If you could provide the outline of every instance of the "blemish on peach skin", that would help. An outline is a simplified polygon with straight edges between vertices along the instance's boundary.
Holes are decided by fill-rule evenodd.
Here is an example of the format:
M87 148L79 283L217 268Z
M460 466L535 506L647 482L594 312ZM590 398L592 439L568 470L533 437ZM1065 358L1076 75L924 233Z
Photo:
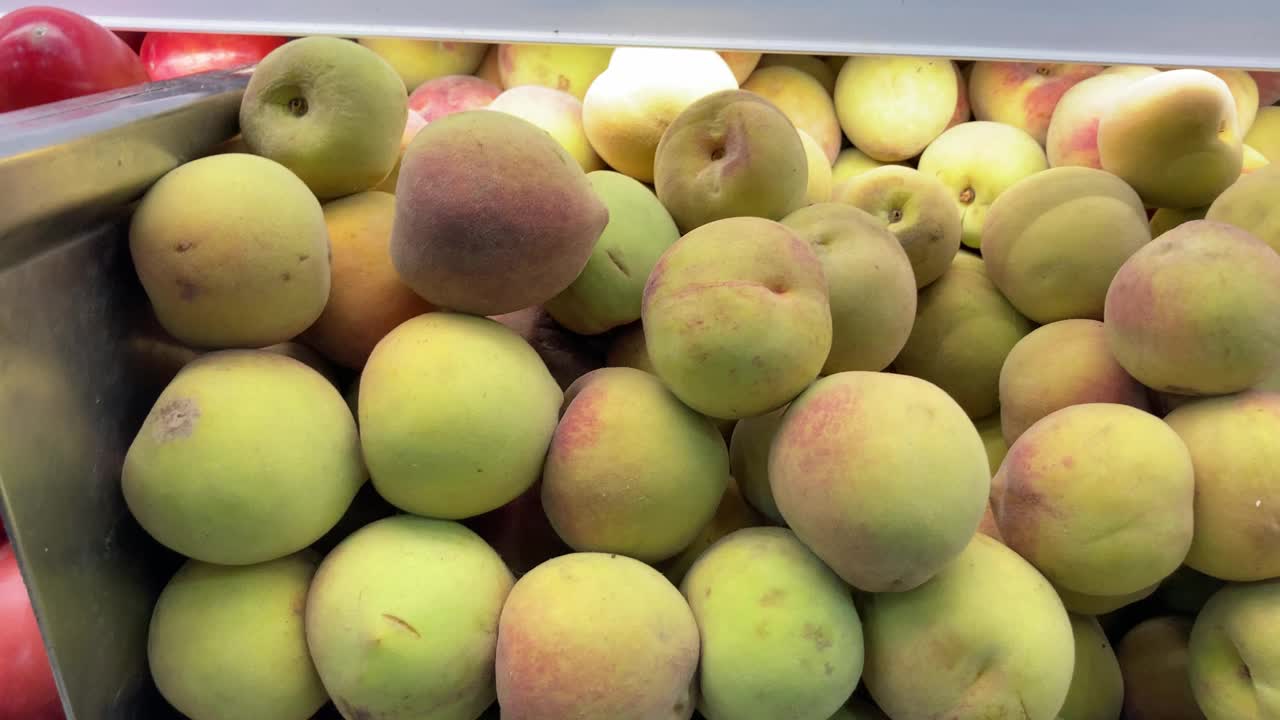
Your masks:
M761 597L759 604L764 607L775 607L781 604L786 595L785 591L779 588L772 588Z

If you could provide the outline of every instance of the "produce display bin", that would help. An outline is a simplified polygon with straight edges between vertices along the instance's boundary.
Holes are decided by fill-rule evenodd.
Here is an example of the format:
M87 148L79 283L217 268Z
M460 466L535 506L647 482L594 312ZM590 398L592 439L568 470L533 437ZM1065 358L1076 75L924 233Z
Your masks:
M182 559L151 540L130 516L120 492L120 470L125 451L156 396L175 371L172 353L148 314L147 301L129 261L129 213L146 188L170 169L215 149L237 133L237 111L250 69L164 81L0 115L0 509L31 593L68 718L75 720L177 717L154 689L146 663L147 626L156 596ZM291 35L390 36L493 42L534 42L686 47L804 53L929 55L961 59L997 59L1280 70L1280 2L1226 0L1210 5L1185 1L1030 3L1020 0L959 3L925 0L778 3L644 0L627 4L564 0L532 3L276 2L166 3L155 0L75 0L58 4L119 30L173 30ZM0 1L0 15L20 5Z

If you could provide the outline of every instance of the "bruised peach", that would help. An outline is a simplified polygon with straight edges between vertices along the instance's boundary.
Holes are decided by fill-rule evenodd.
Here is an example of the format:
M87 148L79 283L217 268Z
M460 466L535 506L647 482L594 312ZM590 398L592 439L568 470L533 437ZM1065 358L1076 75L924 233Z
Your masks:
M658 374L680 400L701 413L718 418L742 418L769 412L789 402L816 378L832 349L832 319L823 265L808 243L783 224L762 218L740 217L715 221L686 234L665 252L648 278L643 297L642 319L649 358Z
M959 554L979 527L990 485L990 471L983 441L963 410L938 387L916 378L896 374L850 371L819 379L788 407L769 452L769 482L779 511L798 537L852 586L868 592L904 591L921 585ZM928 526L927 534L913 529Z
M1110 403L1090 403L1063 408L1036 422L1013 443L1002 467L992 483L991 504L1006 543L1042 571L1056 585L1074 592L1095 595L1120 595L1140 590L1169 576L1182 562L1192 541L1194 476L1190 454L1175 432L1156 417L1130 406Z
M506 113L476 110L451 115L431 123L418 133L406 152L397 189L397 205L391 243L391 258L402 280L426 300L438 306L475 314L490 315L510 312L545 302L569 286L582 270L608 220L608 209L592 190L582 168L551 136L531 123Z
M723 439L710 420L685 406L653 375L633 368L604 368L580 378L567 392L568 401L549 446L542 476L542 503L549 519L562 539L575 550L625 554L650 563L673 557L690 544L715 513L729 478L728 453Z
M1111 355L1103 322L1087 319L1070 319L1049 324L1036 329L1019 341L1007 356L1000 375L1001 424L1005 440L1011 444L1034 423L1053 412L1068 406L1099 402L1122 404L1145 410L1149 405L1145 388L1124 371Z
M699 633L692 612L678 590L656 570L630 557L597 553L575 553L547 561L517 581L507 599L498 627L496 659L496 689L503 716L525 720L564 720L568 718L608 718L612 720L689 720L695 710L694 686L699 657Z
M1280 254L1248 232L1223 223L1202 220L1185 223L1160 236L1131 256L1117 273L1107 294L1104 318L1112 351L1120 365L1140 382L1156 390L1187 395L1225 394L1250 388L1280 366L1280 278Z

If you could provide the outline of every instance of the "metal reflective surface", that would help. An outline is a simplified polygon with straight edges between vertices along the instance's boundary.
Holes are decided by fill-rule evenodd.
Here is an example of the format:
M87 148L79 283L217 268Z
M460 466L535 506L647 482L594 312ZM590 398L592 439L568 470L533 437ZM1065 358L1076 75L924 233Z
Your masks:
M245 74L221 73L70 101L36 110L0 115L0 505L41 625L67 713L72 720L172 717L151 683L146 662L146 632L154 599L181 559L157 546L133 521L123 503L119 481L124 452L155 396L176 370L173 349L160 340L128 255L127 224L130 205L151 183L176 165L205 153L233 135Z

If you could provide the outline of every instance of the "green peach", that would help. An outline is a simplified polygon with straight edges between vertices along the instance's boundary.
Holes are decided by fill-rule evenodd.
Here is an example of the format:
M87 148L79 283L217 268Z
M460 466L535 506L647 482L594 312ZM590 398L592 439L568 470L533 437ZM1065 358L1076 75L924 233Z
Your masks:
M990 485L990 469L982 439L959 405L935 385L905 375L852 371L823 377L797 398L786 412L769 451L768 479L779 511L798 537L853 587L869 592L901 591L920 586L960 553L977 529L985 509ZM915 531L928 525L928 534Z
M865 683L876 702L890 718L947 718L951 720L987 720L991 718L1055 720L1067 697L1073 674L1074 644L1070 619L1050 584L1022 558L992 538L975 534L962 554L927 583L913 590L869 595L862 607L866 647Z
M870 214L844 203L821 203L795 211L780 221L809 244L821 262L827 283L832 323L831 348L822 370L825 375L852 370L880 371L887 367L906 344L914 322L917 300L915 278L910 260L897 239Z
M459 520L493 510L516 498L538 479L557 419L563 393L535 350L513 331L490 319L435 311L410 320L397 327L376 346L361 376L358 404L362 447L374 486L389 502L410 513Z
M1187 209L1160 208L1151 216L1149 224L1152 238L1158 237L1168 231L1184 223L1205 218L1208 208L1203 207Z
M861 624L849 588L786 528L746 528L724 537L698 559L680 586L697 622L702 642L698 679L700 712L709 720L773 720L784 716L824 718L841 707L858 685L863 665Z
M651 563L672 557L688 546L715 514L729 478L728 455L723 438L710 420L685 406L653 375L633 368L605 368L583 375L566 393L567 402L547 452L542 479L542 504L557 534L574 550L624 554Z
M748 503L775 524L782 525L784 521L772 494L769 475L769 460L770 448L784 415L785 407L769 413L739 420L733 431L730 446L730 466L732 476L737 480Z
M1152 595L1161 584L1157 583L1130 593L1116 595L1092 595L1076 592L1060 587L1056 588L1066 608L1073 613L1094 616L1105 615L1142 600Z
M1117 720L1122 708L1124 688L1119 664L1108 640L1097 620L1093 617L1071 614L1070 619L1074 638L1075 656L1072 679L1065 703L1059 712L1058 720Z
M680 400L701 413L718 418L741 418L766 413L788 403L818 376L832 346L832 319L823 265L808 243L784 225L764 218L741 217L715 221L686 234L666 251L648 278L642 305L642 320L649 357L656 371Z
M1280 254L1248 232L1222 223L1204 220L1189 222L1170 230L1135 253L1118 271L1108 291L1104 313L1110 347L1118 362L1136 379L1152 389L1186 395L1227 394L1252 387L1280 366L1280 285Z
M1001 413L997 412L987 417L975 421L975 425L979 432L985 445L992 475L998 470L1008 452L1009 444L1004 438L1002 430Z
M1153 585L1172 573L1183 561L1192 542L1194 475L1190 453L1176 433L1155 416L1124 404L1090 403L1063 408L1037 421L1013 443L1002 467L992 482L991 505L1006 543L1029 560L1060 588L1089 595L1120 596Z
M616 172L603 170L587 174L591 187L607 207L609 220L593 249L585 267L569 287L544 304L547 311L564 327L581 334L597 334L639 320L644 284L661 254L679 239L679 232L670 215L652 191L638 181Z
M1280 699L1275 690L1280 674L1280 579L1262 582L1227 585L1212 596L1198 615L1191 630L1188 649L1190 684L1196 700L1208 720L1267 720L1280 716Z
M1039 172L1014 184L991 205L982 232L982 253L990 279L1022 314L1040 324L1073 318L1101 319L1108 287L1122 263L1151 239L1147 216L1140 197L1125 182L1105 171L1082 167L1058 167Z
M959 252L945 274L920 292L916 318L909 339L893 365L895 371L925 379L949 393L973 419L986 417L998 411L999 377L1006 357L1020 339L1036 327L1009 303L989 279L982 259L968 252Z
M741 493L737 482L731 477L714 516L702 529L694 540L677 555L656 566L673 584L680 585L688 571L699 558L722 538L740 529L767 525L766 519L747 503Z
M1280 211L1275 200L1280 194L1280 163L1241 177L1215 199L1203 216L1207 220L1226 223L1248 231L1280 253Z

